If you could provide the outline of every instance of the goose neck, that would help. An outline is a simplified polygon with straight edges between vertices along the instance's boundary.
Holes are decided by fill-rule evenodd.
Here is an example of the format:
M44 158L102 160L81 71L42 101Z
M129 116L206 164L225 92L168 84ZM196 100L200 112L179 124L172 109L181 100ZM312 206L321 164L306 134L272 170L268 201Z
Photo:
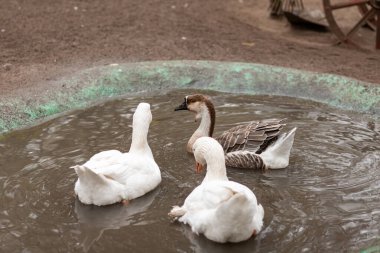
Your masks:
M200 117L201 119L200 124L197 130L203 134L203 136L207 136L212 137L214 129L215 123L215 110L213 104L209 101L208 100L201 106Z
M207 108L204 110L202 110L201 115L201 120L198 128L197 131L203 133L203 136L207 136L212 137L211 123L211 118Z
M146 152L151 153L151 152L150 148L148 144L147 137L148 131L142 127L141 126L137 127L134 126L133 129L132 137L132 141L131 146L129 152L132 153L142 153Z
M187 151L192 154L192 147L196 140L201 137L212 137L213 131L214 131L215 119L215 110L212 103L210 101L206 101L201 107L201 109L199 113L200 123L198 127L189 140L188 144L187 145ZM195 117L198 118L198 115Z
M207 160L207 170L205 178L204 178L203 182L216 181L228 181L225 164L224 157L212 157L208 159Z

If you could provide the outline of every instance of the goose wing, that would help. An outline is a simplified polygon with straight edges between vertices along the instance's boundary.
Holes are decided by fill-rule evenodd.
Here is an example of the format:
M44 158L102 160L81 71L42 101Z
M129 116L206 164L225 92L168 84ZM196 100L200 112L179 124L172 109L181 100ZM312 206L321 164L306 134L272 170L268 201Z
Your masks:
M226 153L242 150L248 150L255 153L259 154L267 148L272 142L276 140L281 130L285 124L281 123L285 120L283 119L267 119L269 120L257 121L252 121L246 124L239 125L232 128L224 132L218 137L216 139L222 146Z
M266 171L267 167L262 158L257 154L253 152L245 150L240 150L236 151L230 152L225 155L225 162L226 166L236 168L241 168L248 169Z
M224 202L231 198L235 193L236 189L230 189L230 181L213 181L201 185L194 189L192 193L186 198L185 202L185 206L188 211L201 211L205 210L214 209Z
M116 150L110 150L108 151L104 151L96 154L92 157L85 163L83 165L91 170L97 174L100 174L104 176L109 179L117 181L122 184L124 184L126 179L131 175L138 173L138 165L141 164L141 159L138 157L133 157L128 153L122 153Z

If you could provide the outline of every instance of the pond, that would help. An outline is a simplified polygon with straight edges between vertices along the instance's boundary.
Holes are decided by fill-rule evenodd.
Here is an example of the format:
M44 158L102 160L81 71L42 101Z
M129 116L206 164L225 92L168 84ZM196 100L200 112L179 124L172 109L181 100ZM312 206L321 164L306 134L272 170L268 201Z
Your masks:
M166 93L148 94L142 93L137 96L126 96L85 109L74 111L32 127L16 131L0 137L0 238L1 252L217 252L280 252L355 251L380 247L380 145L379 122L356 113L336 109L319 103L287 97L236 95L206 91L186 90L176 90ZM236 244L218 244L192 233L190 228L183 224L171 222L167 215L173 205L182 204L187 195L201 182L204 176L194 173L194 158L185 152L186 142L198 125L194 120L194 115L186 111L174 112L174 108L183 102L183 96L196 93L209 94L215 103L217 116L215 136L240 123L268 118L287 118L286 131L298 126L289 166L285 169L265 172L237 169L228 169L228 177L251 188L265 209L264 227L259 235L245 242ZM127 152L131 141L133 109L142 101L150 103L153 116L148 139L156 161L160 167L163 180L157 189L125 206L121 204L103 207L82 205L76 198L73 190L77 176L70 166L83 163L94 154L103 150L116 149Z

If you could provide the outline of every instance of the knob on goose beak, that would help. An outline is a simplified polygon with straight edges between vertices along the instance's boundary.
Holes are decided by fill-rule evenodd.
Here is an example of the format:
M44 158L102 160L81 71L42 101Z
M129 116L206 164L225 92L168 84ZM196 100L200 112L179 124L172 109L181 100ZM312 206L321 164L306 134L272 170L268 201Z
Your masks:
M184 110L188 110L186 98L185 101L180 105L174 109L175 111Z
M200 163L196 162L195 167L196 174L197 172L198 174L201 173L204 168L204 166Z

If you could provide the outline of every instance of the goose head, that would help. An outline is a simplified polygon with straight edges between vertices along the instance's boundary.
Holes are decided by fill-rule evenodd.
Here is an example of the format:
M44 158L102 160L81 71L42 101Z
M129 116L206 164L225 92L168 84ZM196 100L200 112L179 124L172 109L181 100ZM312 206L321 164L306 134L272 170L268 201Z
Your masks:
M194 95L189 95L184 98L184 102L182 104L175 108L175 111L183 110L187 110L192 112L196 114L195 116L195 120L196 122L201 119L205 116L208 116L215 121L215 110L214 106L209 97L205 96L201 94L196 94Z
M152 120L152 114L150 108L150 104L146 103L140 103L137 107L133 116L133 128L139 129L140 128L145 129L149 128L149 126Z
M187 146L187 151L192 153L192 147L195 141L200 137L207 136L212 137L214 129L215 123L215 109L213 104L210 99L206 96L199 94L189 95L184 98L184 102L182 104L175 108L175 111L183 110L187 110L195 113L195 121L200 120L200 124L198 128L194 133L190 139Z
M196 140L193 146L193 151L196 163L196 172L200 173L207 164L207 171L206 175L205 180L227 180L225 162L224 151L221 145L214 139L210 137L201 137Z

